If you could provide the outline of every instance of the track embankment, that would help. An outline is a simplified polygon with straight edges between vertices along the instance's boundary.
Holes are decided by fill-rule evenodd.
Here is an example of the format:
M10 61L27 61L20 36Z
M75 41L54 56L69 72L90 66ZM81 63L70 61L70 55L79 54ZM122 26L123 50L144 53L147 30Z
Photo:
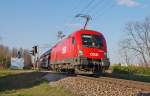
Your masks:
M65 76L62 78L56 81L50 81L50 85L55 86L62 86L67 89L80 96L150 96L150 83L136 81L120 79L109 77L102 76L98 77L94 77L79 75L75 75L77 76Z

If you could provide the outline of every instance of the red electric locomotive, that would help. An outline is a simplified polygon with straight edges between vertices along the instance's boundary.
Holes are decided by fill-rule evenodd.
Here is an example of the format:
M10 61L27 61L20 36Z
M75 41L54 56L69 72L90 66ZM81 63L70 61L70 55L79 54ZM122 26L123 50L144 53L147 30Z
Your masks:
M110 64L110 62L107 56L107 50L106 41L102 33L90 30L84 30L82 29L78 31L73 33L66 38L57 43L56 45L51 48L50 56L50 62L49 66L54 70L69 69L84 71L90 71L95 73L96 72L101 72L108 69Z

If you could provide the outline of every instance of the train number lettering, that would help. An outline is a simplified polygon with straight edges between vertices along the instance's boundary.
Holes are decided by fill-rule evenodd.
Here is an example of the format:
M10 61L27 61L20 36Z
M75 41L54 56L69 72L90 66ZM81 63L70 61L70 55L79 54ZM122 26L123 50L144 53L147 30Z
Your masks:
M98 56L100 54L96 53L90 53L90 56Z

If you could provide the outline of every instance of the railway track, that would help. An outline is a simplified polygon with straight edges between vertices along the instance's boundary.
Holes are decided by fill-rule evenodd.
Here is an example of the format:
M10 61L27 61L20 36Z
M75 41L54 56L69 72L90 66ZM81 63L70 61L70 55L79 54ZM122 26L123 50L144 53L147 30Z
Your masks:
M62 86L68 90L69 90L76 94L80 96L150 96L150 83L136 81L120 79L115 78L107 76L106 74L98 77L94 75L94 76L90 74L88 75L83 74L79 74L67 75L66 73L62 73L62 75L66 75L64 77L56 81L52 82L50 82L50 85L57 85Z
M99 77L90 75L86 76L81 74L76 75L81 78L89 79L92 80L96 81L101 82L112 84L119 85L120 86L124 86L128 88L129 87L142 90L145 91L149 91L150 93L150 83L137 81L129 80L120 79L111 77L107 77L106 73L104 77L103 75Z

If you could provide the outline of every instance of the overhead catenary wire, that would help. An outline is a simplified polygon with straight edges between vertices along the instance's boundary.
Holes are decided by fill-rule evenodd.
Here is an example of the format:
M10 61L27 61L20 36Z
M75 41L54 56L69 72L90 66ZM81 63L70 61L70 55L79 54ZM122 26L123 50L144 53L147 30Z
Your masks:
M103 15L113 7L114 5L107 6L110 4L108 3L112 1L108 0L97 0L99 1L93 0L89 0L83 8L81 5L81 0L76 3L78 5L71 9L72 11L70 12L74 12L77 13L74 15L78 14L82 14L85 13L85 15L94 15L91 17L97 18L98 16L101 17ZM70 21L69 19L66 23L65 21L65 24L63 25L63 27L64 25L63 30L67 29L68 25L73 25L73 23L76 18L73 17ZM79 9L80 8L82 9L78 12L79 13L75 12L78 8ZM98 10L95 9L99 9L99 7L102 9Z
M89 8L95 1L96 0L90 0L87 5L86 4L78 14L81 14Z
M87 2L86 1L85 6L81 6L82 2L81 1L83 0L78 0L79 1L75 3L77 4L74 4L74 7L71 8L71 13L72 11L74 16L77 14L86 12L84 13L87 13L85 15L89 14L94 15L94 17L92 16L94 19L98 17L99 16L100 17L104 15L105 13L106 15L106 12L110 11L114 6L116 4L112 4L108 6L109 2L112 2L109 0L97 0L99 1L93 0L89 0L89 2ZM76 18L75 17L74 18L73 16L71 20L67 20L67 23L66 21L61 30L62 31L63 31L68 28L67 24L72 24L70 23L74 24L73 23ZM78 13L74 11L76 11L79 10L77 9L81 9ZM76 0L74 0L72 1L78 1ZM97 9L102 8L99 10ZM105 6L106 3L107 6ZM59 29L58 31L60 31Z
M105 0L98 0L98 2L93 3L93 7L92 5L91 8L85 11L87 12L84 14L92 14L90 13L94 12L94 10L105 2Z
M87 26L87 20L88 22L91 18L87 13L86 11L91 9L88 8L92 7L92 4L96 5L94 3L97 1L95 0L90 0L82 9L77 15L79 15L82 17L88 17L88 19L86 19L86 22L84 28L85 29L86 24ZM86 12L86 14L83 13ZM81 16L81 15L82 15L83 16Z
M67 20L65 21L63 26L61 30L64 30L68 28L68 25L73 24L73 23L76 18L74 16L77 14L73 14L73 17L69 20ZM73 12L77 11L77 10L80 6L78 5L81 5L82 0L78 0L79 1L75 4L74 3L74 7L71 8L71 12ZM73 1L77 1L77 0L73 0ZM68 16L68 18L69 18L69 17Z
M76 19L75 16L76 15L81 13L85 11L85 9L88 9L90 5L91 6L94 2L96 0L89 0L89 2L83 7L82 8L78 13L75 13L72 19L67 21L64 25L63 30L67 29L68 25L73 24L74 20ZM73 12L79 8L80 8L81 4L81 2L83 0L78 1L80 2L77 2L77 6L76 6L70 10L72 11L70 12Z
M96 19L99 15L99 17L106 15L106 13L113 9L115 7L115 3L113 2L111 3L110 4L110 5L106 7L103 11L99 12L99 10L98 10L94 13L97 13L95 16Z
M112 1L109 0L90 0L87 5L83 7L81 11L77 13L80 14L91 15L92 13L97 14L97 12L100 13L97 11L95 10L100 8L97 7L100 7L102 12L104 12L102 11L106 9L105 8L110 4L108 3Z
M79 7L80 4L81 4L82 0L78 0L78 2L76 4L74 4L74 6L71 8L71 12L75 12ZM74 2L75 0L73 0ZM76 1L77 1L77 0Z
M94 3L92 3L90 7L87 7L90 8L90 9L87 10L85 10L86 11L86 14L85 15L89 14L88 15L91 15L93 19L93 18L96 19L98 16L100 17L103 16L105 14L113 8L115 4L112 2L108 0L102 0L97 2L95 1L95 2L93 1ZM96 11L96 9L99 9L99 7L101 7L100 11L101 10L100 12L98 12L100 10ZM92 13L95 13L95 14L92 14ZM99 14L101 14L99 15ZM93 4L93 5L92 4ZM91 10L90 10L91 9ZM92 16L93 15L93 16Z

